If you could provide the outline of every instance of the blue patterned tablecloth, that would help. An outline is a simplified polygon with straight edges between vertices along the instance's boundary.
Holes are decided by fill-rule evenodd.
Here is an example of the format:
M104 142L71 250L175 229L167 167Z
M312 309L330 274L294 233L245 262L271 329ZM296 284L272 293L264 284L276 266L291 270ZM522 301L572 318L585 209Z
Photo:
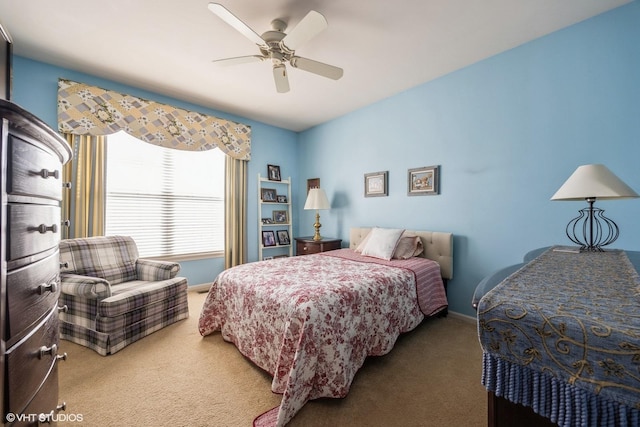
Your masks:
M533 408L538 413L563 426L586 425L638 426L640 422L640 284L638 273L623 251L569 253L556 251L551 248L510 276L483 297L478 306L478 333L484 354L483 385L497 395Z

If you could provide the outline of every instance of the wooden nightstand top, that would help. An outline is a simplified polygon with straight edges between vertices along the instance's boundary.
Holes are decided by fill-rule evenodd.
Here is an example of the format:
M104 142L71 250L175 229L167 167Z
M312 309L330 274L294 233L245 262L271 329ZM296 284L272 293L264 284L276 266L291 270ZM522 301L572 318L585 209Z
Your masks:
M296 255L303 255L324 252L341 248L341 239L333 238L323 238L317 241L313 239L312 235L307 237L295 237L296 245Z

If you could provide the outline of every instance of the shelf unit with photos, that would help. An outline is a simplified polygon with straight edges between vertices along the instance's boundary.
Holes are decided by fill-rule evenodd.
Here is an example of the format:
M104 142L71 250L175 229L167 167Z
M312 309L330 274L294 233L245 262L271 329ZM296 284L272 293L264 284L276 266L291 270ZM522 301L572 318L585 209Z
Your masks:
M293 230L291 194L291 177L278 181L269 179L258 174L258 236L259 260L269 259L274 257L287 256L293 256ZM274 245L265 245L265 240Z

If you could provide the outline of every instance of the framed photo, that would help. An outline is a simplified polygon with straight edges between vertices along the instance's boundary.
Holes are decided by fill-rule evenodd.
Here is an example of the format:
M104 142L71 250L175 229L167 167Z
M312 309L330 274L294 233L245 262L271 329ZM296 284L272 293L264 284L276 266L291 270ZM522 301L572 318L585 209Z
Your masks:
M287 196L285 195L277 195L277 202L280 203L287 203Z
M425 195L435 195L439 194L439 166L432 166L410 169L408 171L408 196Z
M286 258L289 256L285 254L281 254L283 255L276 255L273 257L274 259L281 258Z
M264 202L276 202L277 200L276 190L275 189L267 188L261 188L261 200Z
M274 210L272 214L274 223L279 224L289 223L288 222L288 218L287 211L285 210Z
M364 193L365 197L369 197L388 196L388 171L384 171L380 172L368 173L364 175Z
M264 247L276 246L276 242L275 235L274 231L262 231L262 242Z
M275 258L272 256L266 256L262 258L264 259L262 260L271 260Z
M278 244L281 245L288 245L290 244L290 240L288 230L279 230L276 232Z
M263 218L261 219L262 223L263 224L273 224L273 219L271 218Z
M308 194L310 189L315 188L320 188L320 178L310 178L312 179L307 179L307 194Z
M272 181L281 181L280 167L275 165L267 165L268 169L268 179Z

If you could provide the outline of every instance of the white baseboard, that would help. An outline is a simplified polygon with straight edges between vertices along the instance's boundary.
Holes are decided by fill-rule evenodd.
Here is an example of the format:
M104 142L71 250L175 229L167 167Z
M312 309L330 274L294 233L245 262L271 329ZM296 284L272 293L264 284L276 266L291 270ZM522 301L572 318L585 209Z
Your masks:
M188 291L190 292L194 292L203 293L208 292L212 284L213 283L205 283L203 284L193 285L189 285L188 287Z
M475 317L452 311L449 311L448 314L449 315L456 318L476 324L475 323L477 322L477 318Z

